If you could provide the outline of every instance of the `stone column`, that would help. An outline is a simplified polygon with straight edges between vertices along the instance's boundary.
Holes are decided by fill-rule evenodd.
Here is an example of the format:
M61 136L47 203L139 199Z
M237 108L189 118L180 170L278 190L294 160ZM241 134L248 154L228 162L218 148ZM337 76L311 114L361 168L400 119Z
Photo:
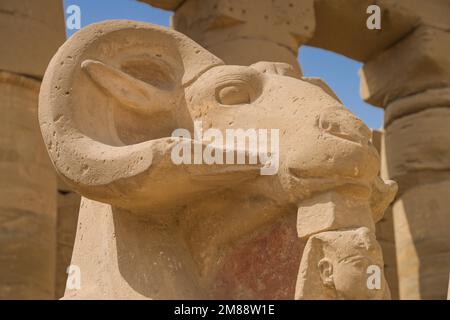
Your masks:
M371 104L385 108L385 127L384 146L382 150L383 168L383 176L398 181L400 189L393 209L400 295L400 299L445 299L447 291L448 275L450 268L450 133L448 128L450 121L450 33L439 27L422 24L394 45L365 63L361 74L362 80L361 92L364 99Z
M313 0L300 1L280 0L220 0L208 1L196 0L176 1L142 0L155 6L175 11L172 21L172 26L177 30L187 35L198 43L223 60L228 64L248 65L261 61L285 62L290 64L299 70L299 66L297 58L299 46L305 43L313 34L315 27Z
M52 55L65 38L62 2L55 0L36 1L30 0L3 0L0 4L0 40L2 44L0 52L0 130L0 227L0 299L54 299L55 287L56 219L56 176L45 149L40 132L37 117L37 111L40 80Z
M37 119L37 102L40 85L39 81L12 73L0 71L0 111L3 116L0 127L0 176L0 244L0 299L52 299L54 293L55 245L56 200L54 196L56 188L56 179L54 171L48 161L48 157L40 136Z
M57 299L63 297L66 285L67 277L67 268L70 266L75 239L78 219L78 215L80 207L81 197L73 191L59 179L58 181L57 200L57 217L56 230L57 234L56 253L56 263L55 296Z
M398 290L398 282L395 241L394 225L393 221L392 206L391 204L387 209L383 217L376 225L376 237L382 249L384 262L384 269L387 282L388 282L391 293L391 297L394 301L399 299ZM384 139L384 131L380 130L372 130L372 142L381 156L384 152ZM385 171L382 167L381 172ZM383 178L388 179L384 175Z

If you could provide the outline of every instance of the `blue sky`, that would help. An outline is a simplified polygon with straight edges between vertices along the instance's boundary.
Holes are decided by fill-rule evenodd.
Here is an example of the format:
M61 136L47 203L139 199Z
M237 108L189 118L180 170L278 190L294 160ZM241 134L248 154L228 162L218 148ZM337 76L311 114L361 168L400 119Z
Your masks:
M359 95L359 82L358 71L361 66L360 63L337 54L327 51L315 48L305 46L301 48L299 55L303 71L306 76L321 77L333 89L348 108L359 117L371 128L377 129L382 127L383 112L381 109L373 107L363 102ZM81 25L83 27L92 23L108 19L127 19L148 22L159 25L168 26L171 12L160 10L134 0L64 0L65 8L73 4L78 5L81 10ZM68 29L69 36L74 32Z

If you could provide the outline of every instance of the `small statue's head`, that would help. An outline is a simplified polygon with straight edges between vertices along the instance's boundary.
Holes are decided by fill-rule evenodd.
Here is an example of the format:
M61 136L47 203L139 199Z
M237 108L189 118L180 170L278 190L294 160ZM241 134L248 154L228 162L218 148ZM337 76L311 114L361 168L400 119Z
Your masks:
M351 184L370 194L372 184L379 171L379 156L370 141L371 133L364 123L349 112L329 88L318 79L303 78L295 69L286 64L262 62L249 66L229 66L187 37L175 31L147 24L127 21L108 21L82 29L70 38L59 50L49 65L41 89L39 108L40 125L51 158L57 170L68 184L84 196L131 210L154 208L160 206L182 206L206 193L228 188L240 193L247 187L246 182L253 181L252 188L261 189L260 193L270 192L272 198L296 202L315 192ZM226 129L267 131L268 145L272 144L271 130L278 130L279 146L275 151L276 162L272 176L260 176L260 169L268 163L210 165L200 164L192 158L192 165L174 163L171 151L190 140L171 136L176 129L185 128L194 136L195 122L200 122L203 130L214 129L226 137ZM216 141L212 147L214 155L227 153L225 140L221 145ZM248 149L245 156L250 157Z
M355 299L362 300L373 299L377 300L389 298L389 289L383 273L384 263L381 249L373 234L366 227L355 229L323 232L313 236L308 240L300 267L296 290L296 299Z

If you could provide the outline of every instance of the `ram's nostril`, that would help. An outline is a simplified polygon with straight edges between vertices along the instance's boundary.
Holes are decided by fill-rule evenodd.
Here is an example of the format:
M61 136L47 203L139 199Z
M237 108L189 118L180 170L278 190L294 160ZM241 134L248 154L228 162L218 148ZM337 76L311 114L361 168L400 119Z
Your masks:
M328 132L333 133L340 133L341 131L340 125L337 119L334 119L326 114L320 118L319 124L320 128Z
M324 130L331 133L341 133L341 131L340 124L336 122L324 119L320 121L320 127Z
M325 130L329 130L330 128L330 124L327 120L323 120L321 119L320 123L320 127Z
M319 127L326 132L335 136L339 137L343 139L365 144L367 143L371 137L371 132L363 122L348 111L341 107L339 108L332 108L327 110L321 114L319 122Z

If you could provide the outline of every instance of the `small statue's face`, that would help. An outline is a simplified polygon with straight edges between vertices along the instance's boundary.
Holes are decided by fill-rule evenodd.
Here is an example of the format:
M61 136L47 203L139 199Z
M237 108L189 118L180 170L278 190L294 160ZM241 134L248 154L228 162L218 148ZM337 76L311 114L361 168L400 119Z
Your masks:
M362 251L357 254L349 256L340 260L331 262L330 260L324 259L321 263L321 268L322 278L324 281L324 285L332 286L336 292L337 299L356 300L382 300L386 295L387 286L383 270L383 262L381 249L378 247L372 250L364 252ZM379 281L380 286L378 290L374 285L377 280ZM378 270L379 274L375 273L374 269ZM375 277L379 277L379 279L374 279Z

